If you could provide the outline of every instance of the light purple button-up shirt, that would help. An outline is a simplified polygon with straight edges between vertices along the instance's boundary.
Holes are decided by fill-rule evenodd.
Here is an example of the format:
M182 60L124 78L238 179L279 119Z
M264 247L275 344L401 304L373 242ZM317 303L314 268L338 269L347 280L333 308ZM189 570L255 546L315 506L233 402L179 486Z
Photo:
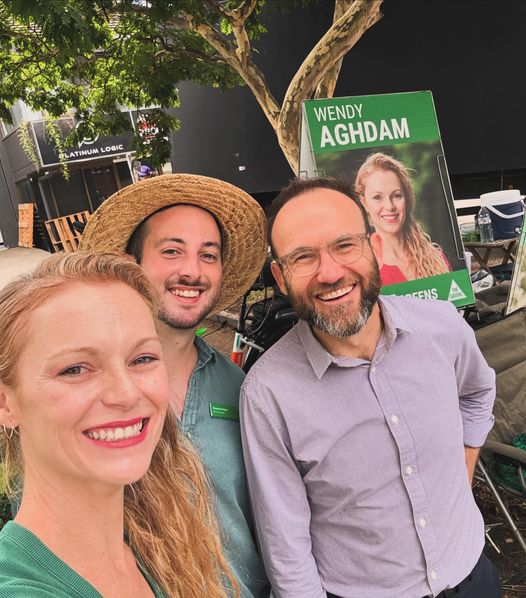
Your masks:
M481 447L493 423L492 410L495 394L495 377L477 347L473 332L450 303L399 297L381 297L380 304L385 328L371 362L362 359L331 356L318 342L305 322L300 322L253 366L242 388L241 409L242 435L246 467L256 524L267 572L277 598L322 598L329 592L347 598L419 598L456 585L469 574L480 556L484 542L483 520L472 496L465 463L464 446Z

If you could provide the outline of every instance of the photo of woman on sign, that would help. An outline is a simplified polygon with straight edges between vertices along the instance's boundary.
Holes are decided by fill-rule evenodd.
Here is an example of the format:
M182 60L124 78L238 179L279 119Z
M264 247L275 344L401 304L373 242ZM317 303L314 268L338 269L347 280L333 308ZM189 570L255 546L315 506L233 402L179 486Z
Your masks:
M439 246L431 242L430 237L413 218L412 214L414 206L414 190L408 170L403 163L388 155L378 152L370 155L360 167L356 175L355 187L369 215L370 222L375 229L371 242L379 262L382 286L389 285L450 272L451 267L447 258Z

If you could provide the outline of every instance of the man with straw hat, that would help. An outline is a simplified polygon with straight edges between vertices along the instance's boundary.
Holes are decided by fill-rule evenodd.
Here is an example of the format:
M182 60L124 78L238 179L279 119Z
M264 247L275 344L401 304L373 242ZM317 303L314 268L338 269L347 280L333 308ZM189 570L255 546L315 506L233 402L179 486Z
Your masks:
M225 555L240 584L242 598L266 596L268 592L264 570L251 533L251 517L241 449L238 409L239 390L243 377L242 371L225 357L195 335L196 326L203 318L228 306L248 289L259 273L267 251L264 214L257 202L242 190L226 182L198 175L175 174L153 177L124 188L105 201L89 220L80 243L80 250L124 252L132 256L141 266L160 294L159 332L163 346L164 359L170 376L171 405L180 421L180 428L195 445L208 471L214 492L218 518L223 529Z

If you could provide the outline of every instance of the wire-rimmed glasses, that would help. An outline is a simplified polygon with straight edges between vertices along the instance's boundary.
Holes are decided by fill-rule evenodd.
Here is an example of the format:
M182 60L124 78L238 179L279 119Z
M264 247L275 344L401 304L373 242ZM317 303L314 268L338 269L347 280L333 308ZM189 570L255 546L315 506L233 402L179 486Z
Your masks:
M323 250L327 251L331 257L336 263L343 264L349 264L358 261L362 256L365 242L369 240L371 235L370 233L360 233L345 236L323 247L305 247L299 248L280 258L276 258L275 262L282 266L287 268L291 274L299 277L311 275L317 272L320 264L320 255Z

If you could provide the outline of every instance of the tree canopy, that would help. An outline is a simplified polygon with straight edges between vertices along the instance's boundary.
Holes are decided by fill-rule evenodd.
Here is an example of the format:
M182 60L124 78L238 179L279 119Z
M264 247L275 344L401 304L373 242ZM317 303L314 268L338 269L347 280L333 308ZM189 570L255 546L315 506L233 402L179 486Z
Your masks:
M332 97L342 59L367 29L381 17L380 6L383 0L334 0L332 25L314 46L292 79L284 98L280 102L272 93L263 72L257 66L253 43L264 35L269 10L284 10L306 6L319 0L0 0L0 118L10 120L9 107L19 99L35 110L42 110L54 119L74 109L80 122L74 134L78 139L119 132L130 124L121 111L121 107L159 107L153 116L159 131L157 144L144 148L137 137L139 151L154 151L158 162L168 158L167 131L178 128L178 121L165 110L179 105L178 84L184 80L225 89L242 84L249 87L276 133L278 141L293 170L297 167L298 151L299 108L302 100L314 97Z

